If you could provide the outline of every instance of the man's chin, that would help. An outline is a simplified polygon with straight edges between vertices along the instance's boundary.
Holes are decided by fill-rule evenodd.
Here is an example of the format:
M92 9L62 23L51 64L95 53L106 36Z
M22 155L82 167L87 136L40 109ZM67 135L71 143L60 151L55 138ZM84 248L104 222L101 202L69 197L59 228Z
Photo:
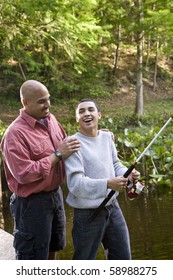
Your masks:
M50 114L50 112L48 112L44 114L45 115L41 117L44 118L45 118L49 116Z

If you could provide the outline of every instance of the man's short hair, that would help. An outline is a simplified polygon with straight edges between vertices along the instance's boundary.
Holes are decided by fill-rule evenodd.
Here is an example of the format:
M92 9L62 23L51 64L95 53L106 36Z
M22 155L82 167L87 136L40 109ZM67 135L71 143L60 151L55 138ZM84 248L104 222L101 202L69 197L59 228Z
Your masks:
M80 103L87 102L93 102L95 105L99 113L100 111L100 107L96 101L90 98L84 98L82 99L77 103L76 108L77 110L77 108Z

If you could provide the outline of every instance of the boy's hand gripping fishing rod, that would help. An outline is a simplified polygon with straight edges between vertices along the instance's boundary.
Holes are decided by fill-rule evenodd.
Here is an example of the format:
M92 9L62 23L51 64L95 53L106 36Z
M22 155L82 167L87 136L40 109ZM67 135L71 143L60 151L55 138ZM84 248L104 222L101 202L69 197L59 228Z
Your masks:
M125 178L127 178L130 174L137 164L145 154L147 151L155 141L157 138L162 132L169 123L173 118L173 114L167 121L164 125L155 136L153 139L141 154L136 160L127 170L123 176ZM91 220L93 220L99 213L102 209L104 207L114 194L116 192L113 190L112 189L108 195L99 206L99 207L95 209L92 216L91 215Z

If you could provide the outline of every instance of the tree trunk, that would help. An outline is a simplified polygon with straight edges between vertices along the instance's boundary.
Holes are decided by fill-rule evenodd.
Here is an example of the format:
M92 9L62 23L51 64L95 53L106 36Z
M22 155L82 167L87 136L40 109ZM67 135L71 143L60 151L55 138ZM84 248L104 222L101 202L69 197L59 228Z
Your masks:
M119 50L121 38L121 25L118 25L118 38L116 46L115 54L114 65L113 71L113 75L116 76L118 67Z
M159 41L157 41L156 45L156 49L155 62L154 71L153 86L153 92L155 92L157 83L157 71L158 59L158 55Z
M143 103L143 81L142 64L142 53L141 44L140 42L137 46L137 73L136 90L136 107L135 112L137 115L139 117L144 114Z
M146 69L149 65L150 51L151 49L151 42L150 38L151 40L150 35L147 40L147 52L146 63L145 67L146 65Z
M137 114L138 118L142 115L144 114L143 95L143 39L142 41L143 35L143 31L139 31L137 35L137 72L136 91L136 102L135 113ZM140 11L138 17L138 25L139 27L142 21L143 15L143 14L141 11L142 4L142 0L138 0L137 2L138 8Z

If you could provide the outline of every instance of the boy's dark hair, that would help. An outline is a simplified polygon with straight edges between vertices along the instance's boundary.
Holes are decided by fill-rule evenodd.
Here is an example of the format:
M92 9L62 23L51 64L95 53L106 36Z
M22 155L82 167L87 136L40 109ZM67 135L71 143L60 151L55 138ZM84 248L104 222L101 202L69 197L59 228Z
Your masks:
M80 103L86 102L90 101L88 102L93 102L95 105L99 113L100 111L100 107L96 101L92 99L88 98L84 98L82 99L77 103L76 108L77 110L77 108Z

